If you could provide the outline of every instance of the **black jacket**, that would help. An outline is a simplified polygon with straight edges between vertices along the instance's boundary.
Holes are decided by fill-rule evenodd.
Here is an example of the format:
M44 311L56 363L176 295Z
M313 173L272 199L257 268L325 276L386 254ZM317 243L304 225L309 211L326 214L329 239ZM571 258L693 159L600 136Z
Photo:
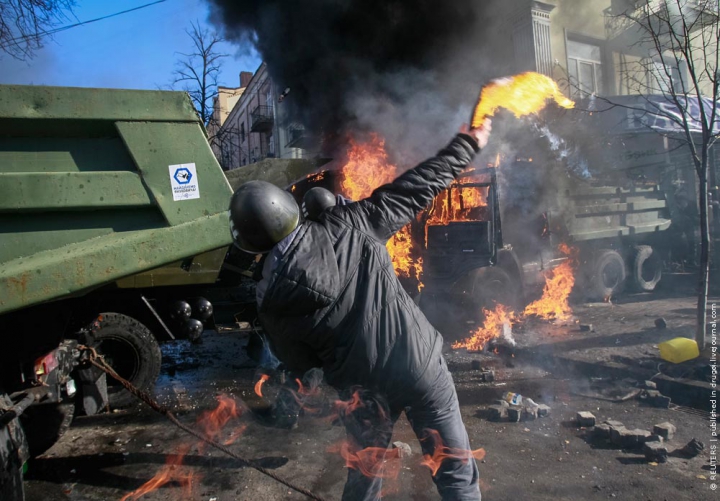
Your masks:
M430 360L441 351L442 339L402 287L395 274L385 244L390 237L408 223L460 174L478 150L477 142L469 136L460 134L436 156L401 175L394 182L377 188L369 198L343 206L337 206L325 211L317 222L305 221L280 263L276 266L260 308L260 319L278 358L292 370L303 372L313 367L322 367L329 383L339 389L359 385L388 393L414 383L424 374Z

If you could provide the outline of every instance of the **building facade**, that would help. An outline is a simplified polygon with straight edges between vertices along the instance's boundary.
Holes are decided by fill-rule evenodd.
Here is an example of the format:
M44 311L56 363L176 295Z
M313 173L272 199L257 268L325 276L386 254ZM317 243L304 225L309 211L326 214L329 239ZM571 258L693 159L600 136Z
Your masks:
M216 102L219 127L214 131L215 141L210 140L217 158L226 170L233 169L257 162L265 158L302 158L307 154L302 148L304 141L304 131L303 127L289 120L284 103L289 94L289 89L279 89L269 76L266 64L262 63L255 73L241 72L241 87L237 89L229 89L227 93L230 97L225 97L220 93ZM230 109L224 117L225 109Z

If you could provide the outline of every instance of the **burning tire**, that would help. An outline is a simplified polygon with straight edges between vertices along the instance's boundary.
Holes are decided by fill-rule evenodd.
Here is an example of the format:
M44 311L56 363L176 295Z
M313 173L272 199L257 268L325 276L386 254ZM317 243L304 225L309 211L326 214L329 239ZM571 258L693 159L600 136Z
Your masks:
M617 251L608 249L599 251L594 261L589 280L588 293L592 299L603 300L611 297L620 293L625 289L627 274L625 263L622 257Z
M130 317L116 313L101 313L94 325L93 330L94 346L119 375L141 390L148 390L153 386L159 374L161 365L161 354L159 346L151 331L141 323ZM116 381L108 376L108 394L109 404L114 407L126 407L134 401L134 397Z
M505 270L499 267L485 267L476 271L473 289L473 297L475 304L479 307L478 312L481 312L483 308L493 310L499 303L512 309L518 309L520 302L520 287Z
M636 247L631 265L631 276L633 286L636 290L650 292L654 291L662 277L662 261L659 255L651 246L642 245Z

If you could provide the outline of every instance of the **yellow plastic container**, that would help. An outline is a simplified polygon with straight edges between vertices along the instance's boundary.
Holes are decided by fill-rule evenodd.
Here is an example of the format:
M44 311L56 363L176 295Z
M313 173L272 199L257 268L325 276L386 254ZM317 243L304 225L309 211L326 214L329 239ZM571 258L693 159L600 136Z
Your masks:
M681 363L695 358L699 356L699 350L696 341L688 338L679 337L662 343L658 345L660 356L662 359L672 363Z

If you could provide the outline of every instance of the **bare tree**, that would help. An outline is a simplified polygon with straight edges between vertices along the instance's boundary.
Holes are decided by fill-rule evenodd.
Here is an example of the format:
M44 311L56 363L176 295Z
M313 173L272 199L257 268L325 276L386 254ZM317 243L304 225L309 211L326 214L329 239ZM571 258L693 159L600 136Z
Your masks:
M209 126L213 113L213 100L218 96L218 80L221 70L221 60L229 55L217 51L217 47L223 40L218 34L202 28L195 21L186 32L192 41L194 50L189 53L178 53L183 57L177 61L177 67L174 73L175 78L172 84L180 85L190 96L198 114L205 125Z
M711 149L720 135L720 118L718 112L720 26L717 0L645 0L612 17L615 30L631 34L632 43L627 49L631 54L620 54L620 80L625 92L639 95L641 106L613 103L633 110L636 119L645 125L684 144L697 174L699 192L700 246L700 265L697 309L696 340L701 350L705 347L709 264L710 230L708 213L709 199L708 183ZM668 127L658 126L659 121L669 124L675 132L669 132Z
M20 60L25 60L34 56L34 51L42 47L42 38L52 34L52 28L66 18L66 14L71 13L74 5L74 0L0 0L0 51Z

